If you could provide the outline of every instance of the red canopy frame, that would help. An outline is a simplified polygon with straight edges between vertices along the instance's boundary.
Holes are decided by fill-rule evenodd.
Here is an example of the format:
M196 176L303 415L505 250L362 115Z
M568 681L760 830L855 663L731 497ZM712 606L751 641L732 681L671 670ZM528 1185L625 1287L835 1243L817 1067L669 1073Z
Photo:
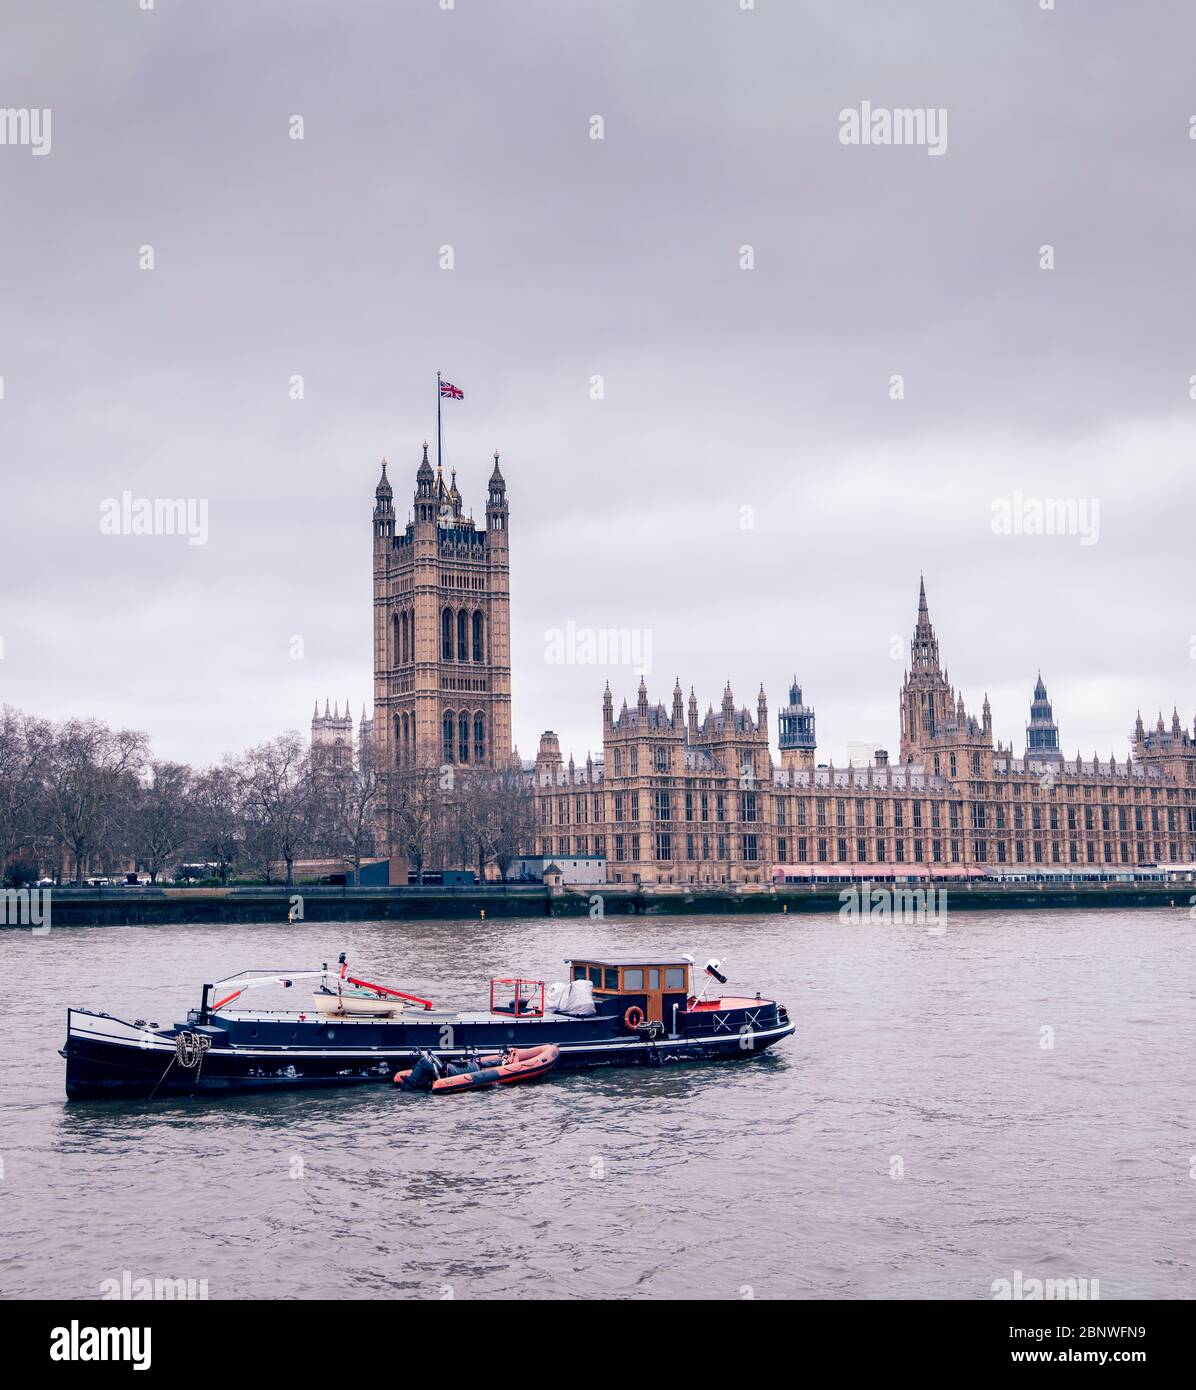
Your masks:
M524 1000L522 987L526 985L539 990L539 1002L538 1015L543 1016L545 1009L545 982L539 979L509 978L492 977L490 983L490 1013L495 1012L495 994L496 986L514 987L514 1006L512 1012L515 1017L528 1016L538 1011L531 1007L531 1002L534 998L534 992L528 999Z

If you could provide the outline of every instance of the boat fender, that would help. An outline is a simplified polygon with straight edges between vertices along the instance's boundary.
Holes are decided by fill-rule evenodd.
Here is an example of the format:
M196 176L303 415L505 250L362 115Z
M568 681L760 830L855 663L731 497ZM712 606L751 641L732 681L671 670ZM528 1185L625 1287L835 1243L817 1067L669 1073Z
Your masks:
M625 1012L623 1019L626 1028L630 1031L636 1031L645 1018L644 1011L638 1006L632 1005Z

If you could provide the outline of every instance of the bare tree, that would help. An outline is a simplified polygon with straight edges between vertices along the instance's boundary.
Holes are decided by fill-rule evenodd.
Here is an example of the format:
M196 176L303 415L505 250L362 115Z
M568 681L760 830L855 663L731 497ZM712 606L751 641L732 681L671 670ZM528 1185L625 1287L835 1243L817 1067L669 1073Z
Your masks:
M247 821L247 846L251 845L259 863L265 862L267 883L271 879L270 866L280 860L285 863L285 883L292 886L294 861L306 843L314 821L315 797L307 750L298 733L289 732L249 750L245 756L243 783Z
M353 867L359 873L362 860L373 852L375 837L375 818L379 808L381 787L372 762L368 757L361 760L351 769L340 769L317 778L317 793L322 840L331 853Z
M521 854L529 852L534 836L534 803L532 786L526 774L515 764L494 771L478 772L462 782L458 806L460 817L477 855L479 879L484 877L486 864L492 863L504 881L512 863Z
M124 808L128 805L131 783L144 764L149 746L146 734L128 730L114 731L96 720L69 720L57 727L48 748L44 764L46 803L53 835L74 856L75 882L81 884L89 856L102 850L111 855L122 827Z
M430 850L434 830L444 802L441 770L435 767L412 769L393 774L388 780L389 799L387 808L393 819L395 831L415 872L417 883L422 883L424 866Z
M194 838L195 821L192 799L194 776L190 767L179 763L154 761L150 766L150 773L145 785L140 788L134 818L133 851L148 871L152 882L156 883L160 873L188 841Z
M27 851L29 859L38 860L47 843L46 807L41 769L52 737L52 725L5 705L0 714L0 882L4 879L10 860L19 851Z
M243 779L237 762L229 757L223 764L205 769L195 777L192 794L195 815L194 848L203 862L215 864L218 878L225 883L245 844L246 830L243 803Z

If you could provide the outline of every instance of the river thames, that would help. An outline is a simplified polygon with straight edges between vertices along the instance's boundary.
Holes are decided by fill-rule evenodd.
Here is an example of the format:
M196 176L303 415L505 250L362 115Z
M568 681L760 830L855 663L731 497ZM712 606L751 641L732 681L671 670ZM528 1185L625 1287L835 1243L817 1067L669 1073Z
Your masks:
M10 992L0 1019L4 1048L0 1295L96 1299L116 1281L186 1279L210 1298L992 1298L996 1280L1072 1277L1098 1281L1101 1299L1196 1297L1191 1231L1196 1197L1196 1017L1193 960L1196 926L1186 906L1175 910L948 913L944 928L799 917L55 928L44 936L11 929L0 934ZM538 1085L440 1098L401 1095L393 1086L194 1101L65 1103L61 1057L68 1003L170 1025L198 1003L200 984L247 968L312 969L344 950L357 970L450 1007L483 1008L490 975L562 977L564 956L679 952L724 958L732 989L780 998L797 1022L797 1036L748 1061L562 1075Z

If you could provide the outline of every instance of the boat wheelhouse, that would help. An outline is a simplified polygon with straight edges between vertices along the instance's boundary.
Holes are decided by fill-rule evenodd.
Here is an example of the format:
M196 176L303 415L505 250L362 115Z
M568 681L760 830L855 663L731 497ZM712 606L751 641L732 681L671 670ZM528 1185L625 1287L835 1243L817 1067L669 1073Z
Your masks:
M67 1009L66 1086L68 1099L204 1094L385 1082L426 1054L448 1064L514 1048L559 1047L558 1071L608 1066L654 1066L677 1061L756 1056L795 1031L785 1006L759 995L706 997L713 984L727 983L718 960L707 962L702 992L693 994L693 961L685 954L666 957L588 955L567 959L568 978L551 984L517 974L490 980L488 1007L478 1012L439 1010L430 999L350 975L343 953L337 970L249 971L203 987L201 1005L169 1028L82 1009ZM284 989L312 980L319 983L305 1008L252 1008L244 996L267 985Z
M635 1008L645 1023L659 1025L673 1033L677 1032L678 1013L684 1013L691 998L691 960L687 957L665 957L622 956L568 961L572 981L586 981L591 986L596 1003L622 1001L623 1014Z

